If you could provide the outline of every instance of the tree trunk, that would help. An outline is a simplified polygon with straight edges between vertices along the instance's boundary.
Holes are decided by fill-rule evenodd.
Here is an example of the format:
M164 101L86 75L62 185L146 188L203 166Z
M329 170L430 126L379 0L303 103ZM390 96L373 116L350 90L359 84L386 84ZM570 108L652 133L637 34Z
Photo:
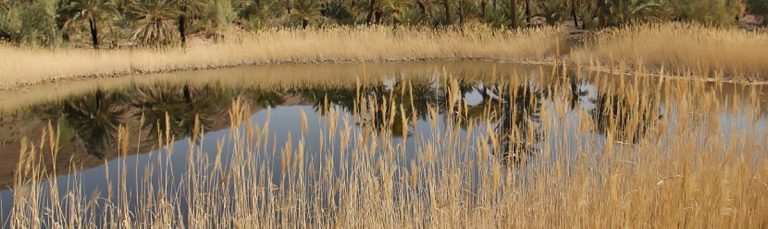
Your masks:
M98 31L97 28L96 22L92 19L89 19L89 24L92 41L93 48L95 49L99 49Z
M517 0L510 0L510 14L511 20L510 27L514 29L518 27L517 20L518 19L517 12Z
M184 99L185 101L192 110L194 110L194 104L192 98L191 91L189 85L190 84L185 84L183 88L183 93Z
M597 3L596 13L598 18L599 26L599 27L603 27L607 25L606 20L607 20L606 16L604 12L607 9L604 9L608 6L605 4L605 0L598 0Z
M530 0L525 0L525 19L527 24L530 24L531 20L531 13L530 4Z
M179 16L178 21L178 27L181 41L181 45L182 47L186 47L186 7L182 7L182 12Z
M574 27L578 28L579 27L578 23L578 19L577 15L576 10L579 6L579 4L578 0L572 0L571 3L571 15L574 23ZM582 23L582 29L586 29L584 27L584 23Z
M464 22L464 1L466 0L459 0L459 8L458 12L459 20L459 25L462 26L463 26Z
M373 23L373 19L375 12L375 10L376 0L370 0L370 2L368 12L366 19L366 23L367 25L371 25Z
M290 0L286 0L286 9L288 14L290 15L291 13L291 4Z
M484 21L485 19L487 14L486 10L487 6L487 0L482 0L481 3L481 17Z
M377 24L381 24L384 16L383 17L383 13L382 9L379 8L375 10L375 18L374 22Z
M417 4L419 8L421 16L423 17L427 16L427 12L426 5L423 0L417 0Z
M302 28L305 29L306 29L309 23L309 20L307 18L303 18L302 21Z
M102 101L104 96L102 91L99 89L98 88L95 94L96 109L97 115L101 112L102 108Z
M447 25L451 25L450 8L449 1L447 0L443 0L443 4L445 9L445 24Z

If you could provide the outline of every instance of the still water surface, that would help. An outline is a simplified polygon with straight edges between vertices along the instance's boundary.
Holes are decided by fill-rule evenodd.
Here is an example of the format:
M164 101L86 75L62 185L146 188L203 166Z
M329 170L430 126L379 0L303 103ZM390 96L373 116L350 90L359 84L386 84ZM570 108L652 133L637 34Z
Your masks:
M420 153L414 144L421 139L430 139L434 133L454 122L444 112L450 97L446 89L446 76L456 80L459 100L466 104L467 119L480 118L490 104L500 104L498 124L475 129L471 134L460 128L461 136L482 136L486 133L505 134L506 123L513 121L536 131L534 137L517 142L506 142L504 147L528 154L534 161L539 151L546 139L566 139L570 142L591 141L599 148L608 129L600 124L609 118L639 119L642 125L622 131L629 134L617 139L629 145L643 140L651 132L646 130L665 115L675 115L676 96L647 87L648 94L666 97L656 104L647 98L649 106L641 113L628 113L620 107L630 101L614 86L637 80L627 77L620 81L618 76L596 75L582 71L554 69L548 66L470 62L426 62L403 64L342 64L265 66L81 81L31 87L20 91L5 92L0 100L0 158L0 194L4 219L12 204L14 173L24 138L36 143L49 124L60 131L59 150L55 162L60 186L64 188L75 179L79 180L85 193L104 192L109 181L116 181L121 164L125 163L128 173L127 190L140 184L146 163L165 159L179 177L186 169L190 146L212 156L216 155L218 142L222 144L225 159L229 156L232 138L229 112L234 99L238 99L251 107L249 118L254 124L269 125L275 145L279 146L303 136L310 159L314 148L320 147L319 135L328 132L328 109L340 112L333 117L339 124L343 120L363 120L352 112L359 94L385 99L408 85L408 96L399 100L408 107L406 116L416 118L407 123L409 129L404 131L402 123L390 125L381 122L382 117L373 116L364 118L377 130L390 132L395 145L405 146L410 158ZM740 104L738 109L726 109L718 115L720 128L753 131L755 135L764 136L766 131L766 89L734 85L707 85L705 90L717 90L718 103L725 106ZM129 154L122 158L117 152L117 133L120 126L126 127L130 136L137 136L128 144ZM541 112L564 115L547 130L541 130ZM205 131L201 142L190 144L196 118ZM502 91L500 85L515 81L523 89L517 92ZM166 130L173 140L171 146L158 146ZM499 153L499 163L514 163L513 157ZM755 103L744 102L750 94L757 93L760 99ZM590 131L575 131L589 121L595 127ZM309 131L302 133L302 116L306 116ZM437 116L429 117L429 107L437 108ZM279 177L280 169L275 162L274 175ZM352 124L349 128L360 130L364 126ZM514 100L506 99L510 93L517 93ZM50 159L47 169L53 172Z

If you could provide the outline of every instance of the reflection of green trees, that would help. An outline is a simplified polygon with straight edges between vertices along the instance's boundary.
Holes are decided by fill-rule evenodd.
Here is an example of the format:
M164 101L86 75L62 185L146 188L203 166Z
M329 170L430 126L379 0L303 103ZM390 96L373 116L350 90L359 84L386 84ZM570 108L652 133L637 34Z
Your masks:
M582 106L589 113L595 126L595 131L605 135L609 132L612 132L615 138L621 141L625 141L636 143L645 136L650 128L660 117L660 104L652 99L654 97L648 95L631 97L626 93L616 91L600 92L590 95L585 87L591 86L597 88L583 79L582 81L571 80L569 98L571 110Z
M596 125L597 130L601 133L615 132L615 136L618 140L636 143L647 134L649 129L660 117L658 112L654 112L648 107L643 106L644 103L649 104L650 100L643 97L635 102L630 102L629 98L618 95L601 94L596 101L596 106L592 113L593 119Z
M114 146L118 128L131 121L138 122L143 118L143 122L140 127L148 134L149 139L156 139L158 135L167 131L171 137L180 137L189 136L194 133L195 129L210 130L216 121L226 119L226 114L234 98L239 96L255 107L264 107L273 106L283 103L284 99L279 90L271 89L250 88L232 89L213 84L197 86L189 84L183 84L179 85L163 83L147 86L142 86L120 91L106 92L100 90L81 96L70 98L65 102L48 104L30 109L39 118L53 121L55 125L60 126L65 134L72 132L70 139L80 139L88 153L102 159L109 150L114 150ZM66 150L72 150L68 141L63 141Z
M493 150L496 155L502 158L507 162L516 163L522 162L525 158L535 156L539 142L543 139L543 133L539 129L541 122L541 114L543 94L541 90L529 84L516 85L502 84L497 83L484 86L482 91L483 95L483 102L477 106L484 106L489 110L494 136L493 138L497 143Z
M231 103L234 96L234 92L217 86L207 85L196 87L186 84L182 85L158 84L153 86L142 88L137 88L137 96L132 99L131 106L140 111L133 115L137 117L143 116L145 121L142 128L149 129L148 133L152 137L156 137L159 132L166 131L173 136L188 136L194 133L197 121L198 128L208 130L212 127L213 119L219 115L223 115L226 111Z
M123 97L117 93L112 93L106 94L100 90L98 90L91 95L87 95L82 97L65 103L63 111L69 124L75 127L76 135L82 139L88 153L102 159L106 150L110 149L116 139L117 128L124 123L123 119L127 113L127 109L123 106L124 102Z
M281 104L285 102L285 99L282 94L278 89L273 89L251 88L246 88L241 93L241 97L248 101L252 107L274 107Z
M328 106L335 106L349 113L353 113L355 109L355 102L357 91L355 88L351 87L328 85L317 86L309 85L305 85L303 86L299 86L288 89L288 92L292 94L301 96L303 99L312 104L315 111L321 113L321 115L325 115L329 108ZM366 87L361 88L362 94L370 93L374 93L374 89Z
M197 130L211 130L218 121L225 119L233 98L239 97L254 107L270 107L285 103L287 93L299 97L304 101L310 103L319 114L324 115L331 107L355 116L360 126L386 132L396 136L406 136L416 121L430 119L429 110L434 109L442 114L445 124L464 129L468 124L489 121L495 143L493 153L510 162L520 162L524 156L534 156L544 137L540 116L544 101L558 95L566 99L568 110L582 109L589 113L596 132L606 135L610 132L618 140L636 142L643 137L658 116L659 105L646 98L653 96L631 96L613 91L600 93L590 91L598 88L583 80L567 79L552 87L524 83L516 84L497 82L473 82L459 78L453 81L441 82L426 78L414 78L370 83L357 87L346 85L303 85L286 88L234 88L213 84L201 85L164 83L133 88L129 90L107 93L100 90L55 106L45 108L46 113L62 113L61 118L51 115L50 120L60 120L75 132L74 136L81 139L91 154L101 157L113 143L118 127L130 121L138 122L143 117L142 129L148 134L149 139L157 139L159 134L168 132L171 137L191 136ZM467 94L479 95L480 103L467 104ZM449 99L454 100L453 110L448 111Z
M299 95L312 104L316 112L324 116L331 106L354 115L358 115L361 121L360 125L367 126L380 131L388 131L395 136L403 136L408 134L403 127L404 121L416 118L423 120L428 117L428 108L437 106L442 101L441 96L431 80L425 79L419 79L405 80L395 79L388 83L381 81L370 84L363 85L358 88L341 86L309 86L290 89L291 93Z

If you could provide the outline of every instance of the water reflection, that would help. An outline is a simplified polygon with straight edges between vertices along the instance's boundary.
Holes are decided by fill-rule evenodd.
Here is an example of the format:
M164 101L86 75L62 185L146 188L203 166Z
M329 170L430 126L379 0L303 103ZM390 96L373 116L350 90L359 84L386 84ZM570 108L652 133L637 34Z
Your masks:
M495 109L491 112L497 114L493 127L495 135L492 139L499 141L500 147L497 154L509 162L519 163L527 158L533 157L538 149L539 142L544 138L543 133L540 129L541 121L542 98L543 94L538 88L532 85L522 85L507 87L502 87L499 85L492 85L485 88L485 93L484 100L489 100L489 102L499 104L499 106L487 106Z
M126 103L124 94L118 93L106 93L98 89L95 93L64 102L61 109L63 117L64 123L74 128L76 137L82 141L86 149L86 153L94 156L100 159L104 159L105 153L115 145L116 134L119 126L124 124L123 120L128 113L128 109L124 104Z
M565 107L567 114L587 113L588 123L578 123L590 127L593 133L630 144L643 140L664 113L660 92L648 90L629 84L623 88L612 87L588 77L578 77L576 73L569 73L562 78L543 80L525 80L505 78L493 81L489 75L442 77L431 75L412 77L387 77L358 83L241 85L225 85L217 81L201 83L183 82L161 82L145 85L135 85L117 90L98 89L56 102L46 103L13 113L3 114L4 120L25 117L38 121L25 120L12 123L11 130L42 130L48 119L62 130L57 161L62 175L74 168L74 163L85 168L102 165L104 160L117 159L116 140L119 127L126 126L132 136L139 136L139 140L129 143L130 152L139 154L157 150L163 139L181 140L196 135L195 130L210 132L229 128L229 111L234 98L248 103L255 114L272 107L311 106L314 113L307 115L323 117L333 108L344 113L356 121L357 127L400 138L404 138L430 132L430 125L417 125L439 119L443 127L465 129L469 126L487 124L487 131L482 140L492 147L491 151L504 164L517 165L536 159L548 136L555 133L545 125L544 113L553 114L559 107ZM11 185L15 162L0 164L0 185L4 187ZM20 145L20 132L5 140L7 145ZM0 149L3 155L17 154L18 148ZM286 125L274 122L275 131L288 131ZM584 133L569 132L556 134L580 135ZM314 121L323 118L309 117ZM561 75L556 73L540 75Z

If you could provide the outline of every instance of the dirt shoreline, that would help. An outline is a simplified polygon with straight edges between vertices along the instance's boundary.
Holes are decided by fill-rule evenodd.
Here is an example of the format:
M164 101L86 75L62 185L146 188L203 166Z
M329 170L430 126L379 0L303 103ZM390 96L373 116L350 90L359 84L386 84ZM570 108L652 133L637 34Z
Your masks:
M7 91L11 91L23 89L27 87L62 82L95 79L133 77L139 77L143 75L166 73L172 73L186 71L214 70L252 66L279 65L294 64L308 65L311 64L355 64L378 63L407 63L437 61L480 61L502 63L537 64L548 65L554 65L555 60L535 60L508 58L405 58L403 59L386 59L375 61L345 60L325 60L303 61L283 61L263 62L213 65L201 67L200 66L169 68L156 71L145 71L137 69L126 72L116 72L105 74L87 74L57 77L31 82L24 82L13 84L0 84L0 90Z
M303 61L279 61L213 65L201 67L200 66L169 68L156 71L144 71L139 69L123 72L116 72L105 74L88 74L58 77L30 82L24 82L13 84L0 84L0 91L14 91L23 89L28 87L49 84L54 84L59 82L80 81L95 79L120 78L127 77L140 77L144 75L166 73L172 73L184 71L194 71L223 69L252 66L278 65L295 64L307 65L314 64L355 64L378 63L406 63L436 61L478 61L502 63L511 63L541 65L548 65L554 67L564 62L568 63L568 67L576 67L606 74L610 74L612 72L609 66L599 66L595 67L581 66L577 66L566 59L555 60L555 58L535 59L503 58L404 58L402 59L385 59L374 61L346 60L325 60ZM676 76L672 74L648 73L638 73L628 68L622 73L627 76L663 78L667 80L690 80L717 83L715 82L745 85L768 85L768 80L756 80L754 81L746 79L722 79L706 77ZM613 74L620 74L614 68Z

